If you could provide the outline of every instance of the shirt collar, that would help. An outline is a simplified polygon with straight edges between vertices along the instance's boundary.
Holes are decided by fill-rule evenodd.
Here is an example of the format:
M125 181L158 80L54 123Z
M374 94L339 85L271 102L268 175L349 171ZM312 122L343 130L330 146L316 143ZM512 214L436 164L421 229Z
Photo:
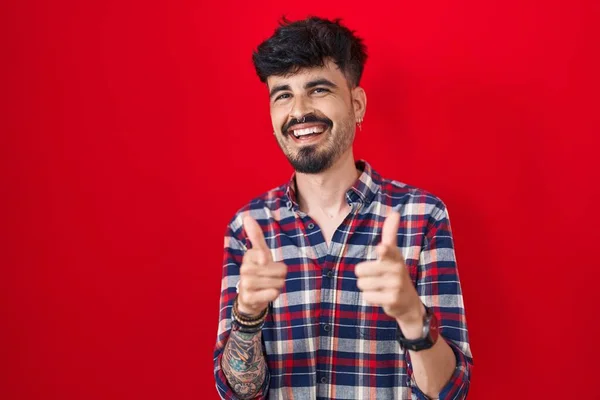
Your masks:
M357 169L362 172L351 188L350 187L346 193L346 198L349 204L358 203L369 204L379 189L381 180L380 176L365 160L358 160L355 164ZM297 211L299 207L297 201L295 180L296 174L294 173L289 181L286 185L285 194L286 207L291 210Z

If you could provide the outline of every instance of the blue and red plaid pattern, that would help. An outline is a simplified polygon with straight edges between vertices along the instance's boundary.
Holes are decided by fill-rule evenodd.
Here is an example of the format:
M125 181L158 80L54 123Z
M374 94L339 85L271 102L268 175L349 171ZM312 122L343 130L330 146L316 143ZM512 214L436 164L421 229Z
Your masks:
M288 183L272 190L252 201L238 212L228 226L225 238L222 284L217 342L214 351L214 371L217 389L223 399L236 399L220 367L222 353L230 332L232 304L236 294L240 266L245 252L251 245L242 227L242 218L249 213L260 225L275 262L284 261L288 268L285 286L280 295L270 306L262 334L269 375L259 398L282 399L427 399L414 383L408 351L402 349L396 339L397 322L385 314L381 308L367 305L356 285L355 266L359 262L376 259L375 248L380 241L384 219L393 208L402 214L397 238L412 279L423 303L434 311L440 323L440 332L455 353L457 366L453 376L440 395L440 399L463 399L468 392L472 363L463 302L447 208L440 199L425 191L400 182L384 179L364 161L358 161L356 165L362 172L354 186L345 194L352 211L334 234L329 247L314 220L299 210L294 191L294 178Z

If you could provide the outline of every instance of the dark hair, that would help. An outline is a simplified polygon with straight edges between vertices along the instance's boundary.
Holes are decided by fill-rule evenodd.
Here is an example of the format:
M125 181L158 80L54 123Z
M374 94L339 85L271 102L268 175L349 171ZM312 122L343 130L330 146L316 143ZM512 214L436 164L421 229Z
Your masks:
M253 54L253 62L258 76L263 83L272 75L283 75L294 73L303 68L320 67L324 66L327 58L333 60L344 74L351 85L355 87L359 84L367 57L366 48L361 38L357 37L354 32L340 24L340 19L331 20L315 17L310 17L304 20L292 22L283 17L278 28L272 36L260 44Z

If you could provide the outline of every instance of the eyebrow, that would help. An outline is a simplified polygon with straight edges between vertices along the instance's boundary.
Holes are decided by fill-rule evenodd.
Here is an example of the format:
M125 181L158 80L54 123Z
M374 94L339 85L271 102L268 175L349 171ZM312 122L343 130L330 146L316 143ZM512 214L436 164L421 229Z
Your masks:
M313 80L308 82L304 85L304 89L309 89L313 88L317 86L325 86L333 88L337 88L337 85L329 80L324 78ZM273 87L270 91L269 96L271 98L278 92L282 91L291 90L290 85L286 84L278 85Z
M318 86L325 86L333 88L337 88L337 85L330 81L324 78L320 78L312 81L307 82L304 87L305 89L309 89Z

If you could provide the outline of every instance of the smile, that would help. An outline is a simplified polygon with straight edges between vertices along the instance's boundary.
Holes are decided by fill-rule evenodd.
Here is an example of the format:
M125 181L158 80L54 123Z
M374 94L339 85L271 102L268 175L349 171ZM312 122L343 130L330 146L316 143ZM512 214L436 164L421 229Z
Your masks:
M324 126L314 126L308 128L292 130L291 132L294 136L294 137L298 139L302 137L307 137L313 135L317 135L324 132L327 128Z

